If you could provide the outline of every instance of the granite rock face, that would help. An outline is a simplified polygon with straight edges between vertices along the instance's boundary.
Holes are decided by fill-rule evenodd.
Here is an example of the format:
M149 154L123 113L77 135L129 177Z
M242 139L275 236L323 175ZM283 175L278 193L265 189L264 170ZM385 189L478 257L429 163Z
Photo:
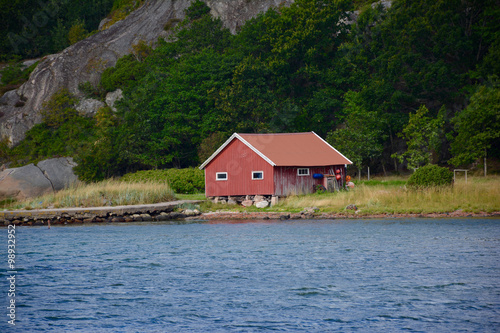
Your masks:
M69 47L57 54L49 55L43 58L31 75L28 81L15 91L9 92L0 99L0 137L8 137L13 145L19 143L25 136L26 131L41 121L40 110L43 102L47 100L60 88L65 88L82 99L84 94L77 88L80 83L89 82L95 87L100 80L101 74L106 68L114 66L119 58L131 52L132 46L141 41L148 43L154 43L160 36L164 38L168 34L164 29L166 23L173 19L184 19L184 12L193 0L147 0L144 5L137 9L126 18L99 32ZM212 15L220 18L233 33L247 20L268 9L272 6L291 4L294 0L206 0L207 5L211 8Z
M100 108L105 106L105 103L102 102L98 100L90 98L85 98L79 101L81 102L76 106L76 110L78 111L82 114L86 116L94 116Z
M55 158L39 162L38 165L31 164L17 168L6 169L0 172L0 200L12 197L20 200L52 193L65 188L78 180L72 169L76 165L71 158Z
M295 1L291 0L253 0L251 1L247 0L205 0L206 4L210 7L212 16L220 18L223 23L234 35L242 25L248 20L257 16L260 12L265 12L272 7L277 8L281 6L288 6Z

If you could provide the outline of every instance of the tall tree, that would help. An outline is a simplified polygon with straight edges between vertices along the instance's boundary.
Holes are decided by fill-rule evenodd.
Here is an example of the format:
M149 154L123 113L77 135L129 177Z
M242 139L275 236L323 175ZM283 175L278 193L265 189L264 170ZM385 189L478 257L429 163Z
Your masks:
M494 78L486 84L479 86L471 98L470 103L466 108L456 115L452 122L453 122L456 134L451 144L451 150L453 157L450 161L455 166L470 164L480 158L486 157L488 150L492 148L500 149L500 82L498 78Z
M403 130L400 136L405 139L407 146L407 150L402 154L394 154L399 158L400 162L407 161L409 169L416 169L421 166L427 165L433 161L432 155L439 151L440 139L444 122L442 116L438 116L437 118L429 117L429 111L423 104L415 113L410 115L408 123Z
M345 121L340 127L328 134L327 140L332 146L341 151L348 157L359 170L364 166L368 166L373 159L380 157L383 147L382 143L383 136L381 119L376 112L366 110L360 103L360 94L351 91L346 94L344 103L346 112Z

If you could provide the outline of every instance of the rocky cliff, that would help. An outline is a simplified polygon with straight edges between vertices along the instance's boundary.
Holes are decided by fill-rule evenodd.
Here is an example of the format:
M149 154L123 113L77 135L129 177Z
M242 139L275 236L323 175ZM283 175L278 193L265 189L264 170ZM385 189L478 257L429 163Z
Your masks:
M26 131L41 121L40 110L43 102L49 99L55 91L63 87L78 96L83 97L78 88L79 84L88 81L95 85L99 82L101 74L106 68L114 66L119 58L131 52L132 46L142 40L148 43L156 41L160 37L165 36L164 26L171 20L184 18L184 10L189 7L192 0L148 0L143 6L132 13L125 19L116 23L107 29L96 34L69 47L60 53L46 56L32 73L28 81L16 90L8 92L0 99L0 138L7 136L13 145L17 144L24 138ZM206 0L207 5L211 8L212 15L220 18L233 33L247 20L268 9L273 6L286 5L290 4L294 0Z

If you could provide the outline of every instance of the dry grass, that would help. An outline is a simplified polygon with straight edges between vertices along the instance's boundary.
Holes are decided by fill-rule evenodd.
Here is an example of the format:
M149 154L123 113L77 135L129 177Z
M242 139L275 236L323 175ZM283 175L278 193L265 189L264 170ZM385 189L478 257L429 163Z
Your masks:
M313 206L320 208L323 212L340 212L345 211L345 207L350 204L354 204L364 213L392 213L426 213L449 212L461 209L467 212L487 212L500 211L500 176L490 176L488 177L477 177L469 178L467 185L463 179L458 180L453 187L430 188L422 190L414 190L408 189L404 186L368 185L362 184L349 191L344 191L336 193L327 193L318 195L298 196L289 197L279 204L280 209L294 211Z
M300 211L307 207L317 207L323 212L346 212L345 207L350 204L355 204L362 214L393 213L428 213L451 212L461 209L466 212L489 212L500 211L500 176L476 177L469 177L467 185L463 178L458 179L453 187L431 188L423 190L411 190L402 185L402 178L377 178L369 182L361 182L352 190L332 193L292 196L283 200L276 206L264 210L271 211L284 211L295 212ZM166 183L150 182L129 183L115 180L108 180L103 182L88 185L80 184L52 195L46 196L23 202L17 202L5 208L12 209L28 209L51 208L109 206L156 203L170 201L176 198Z
M144 182L136 183L130 183L114 180L107 180L99 183L87 184L81 183L51 195L48 195L23 202L17 202L9 209L18 209L22 208L29 209L52 208L75 207L87 207L110 206L141 204L146 204L170 201L176 198L175 197L169 186L163 183Z

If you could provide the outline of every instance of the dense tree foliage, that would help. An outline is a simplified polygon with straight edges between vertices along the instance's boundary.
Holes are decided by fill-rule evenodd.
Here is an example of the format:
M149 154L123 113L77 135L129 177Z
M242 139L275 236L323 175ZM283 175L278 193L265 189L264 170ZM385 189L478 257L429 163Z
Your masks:
M86 1L68 0L0 0L0 48L0 53L5 59L17 54L24 58L31 58L50 53L58 52L70 45L70 39L74 42L86 32L96 30L101 20L109 13L113 6L113 0L90 0Z
M126 96L118 105L118 111L103 110L97 115L97 139L88 141L88 146L80 151L78 172L83 179L94 180L138 170L196 166L233 132L289 132L314 131L328 140L359 167L370 166L377 171L417 167L429 162L445 164L450 160L455 164L471 163L488 151L488 156L499 157L498 140L498 79L490 76L499 73L500 7L497 0L395 0L389 9L377 4L353 9L354 2L342 0L297 0L289 7L274 8L250 20L233 36L224 28L220 20L211 17L207 6L201 0L195 0L187 12L186 19L175 27L170 42L160 41L154 50L148 45L134 45L134 53L119 60L116 66L105 71L95 96L121 88ZM352 13L354 9L360 9L355 21Z
M74 156L85 147L86 143L90 140L95 139L95 119L80 115L74 106L78 100L65 89L61 89L53 95L51 99L44 103L42 111L43 123L34 126L31 130L27 132L26 138L20 144L10 151L8 155L3 157L16 161L15 165L22 165L26 163L35 163L48 157Z
M480 158L486 157L488 150L492 150L493 154L497 154L500 149L500 84L496 77L493 82L488 82L484 85L479 86L476 91L472 96L469 106L458 113L452 121L455 127L456 134L453 138L451 145L451 150L454 156L450 161L456 166L469 164Z
M441 114L434 118L428 116L429 111L425 106L421 106L416 112L415 114L410 114L408 123L403 129L400 135L405 140L408 147L407 151L400 155L395 153L395 156L402 162L407 161L408 168L416 170L415 169L433 162L433 157L440 149L443 121Z

